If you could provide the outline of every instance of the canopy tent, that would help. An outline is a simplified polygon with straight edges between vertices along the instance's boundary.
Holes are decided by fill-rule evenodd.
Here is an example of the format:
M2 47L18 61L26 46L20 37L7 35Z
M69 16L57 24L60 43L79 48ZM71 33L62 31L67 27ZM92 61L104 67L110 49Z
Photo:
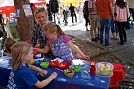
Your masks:
M8 2L9 1L4 1L0 6L0 14L6 14L7 17L10 17L10 13L14 13L15 12L14 5Z
M0 5L0 14L6 14L7 17L10 17L10 13L15 13L14 3L13 5L12 3L14 2L11 3L6 0L1 4ZM47 3L44 1L30 0L30 3L33 3L37 6L42 6Z
M31 0L30 1L30 3L33 3L37 6L42 6L46 4L46 3L47 2L43 1Z
M6 7L6 6L10 7L11 5L11 7L15 6L7 1L4 1L0 6L1 7Z
M80 2L84 2L84 0L66 0L61 3L65 6L70 6L70 4L71 2L73 6L75 6Z
M73 2L78 2L76 3L80 2L84 2L84 0L66 0L64 1Z

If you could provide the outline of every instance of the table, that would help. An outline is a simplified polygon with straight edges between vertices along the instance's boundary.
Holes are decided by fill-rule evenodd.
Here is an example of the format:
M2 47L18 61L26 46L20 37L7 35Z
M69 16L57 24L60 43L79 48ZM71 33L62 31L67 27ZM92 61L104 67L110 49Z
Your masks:
M82 68L81 72L77 73L75 73L73 77L70 78L65 76L63 72L64 71L58 70L60 69L55 69L50 67L46 69L48 72L48 74L44 77L40 76L37 72L33 72L37 77L40 80L46 79L51 73L55 71L56 72L58 73L58 77L55 79L49 84L45 87L42 89L107 89L109 85L110 77L101 77L96 75L94 76L90 76L90 74L86 75L86 74L82 72L86 69L87 71L89 70L89 66L90 66L88 62L84 62L86 63L82 66ZM4 59L0 59L0 86L6 87L7 86L9 74L11 70L10 63L11 65L11 58L5 57L2 58ZM33 89L37 89L39 88L33 87Z
M109 87L112 87L112 89L117 89L117 88L119 84L119 82L124 80L126 76L125 70L125 66L121 65L122 64L117 64L113 63L114 69L113 70L113 74L110 78ZM87 62L91 62L86 60L85 60Z

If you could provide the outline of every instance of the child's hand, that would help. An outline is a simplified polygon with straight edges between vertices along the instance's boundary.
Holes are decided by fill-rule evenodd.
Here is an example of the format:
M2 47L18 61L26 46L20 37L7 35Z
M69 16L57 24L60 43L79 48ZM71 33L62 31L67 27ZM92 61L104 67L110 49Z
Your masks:
M42 70L42 68L39 72L41 76L43 76L47 74L47 71L46 70Z
M33 48L33 50L37 50L36 51L40 48Z
M54 80L56 78L58 74L56 72L52 72L54 73L51 73L51 76Z
M83 58L89 60L90 60L90 57L86 55L85 54Z

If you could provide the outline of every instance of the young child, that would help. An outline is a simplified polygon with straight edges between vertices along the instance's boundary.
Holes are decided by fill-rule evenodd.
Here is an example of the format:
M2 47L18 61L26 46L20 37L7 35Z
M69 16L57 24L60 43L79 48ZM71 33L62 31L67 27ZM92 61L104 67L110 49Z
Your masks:
M34 49L42 53L46 53L50 51L51 49L52 51L54 56L60 58L64 60L71 60L75 59L72 53L71 49L79 54L85 59L89 59L89 57L84 55L82 51L75 45L71 42L70 38L63 32L59 25L53 24L54 23L49 23L43 27L43 31L48 39L46 48L43 49L35 48Z
M33 57L33 49L31 45L27 43L23 42L18 42L20 43L15 43L12 47L11 54L12 52L12 65L11 63L12 70L10 74L8 83L7 88L8 89L31 89L33 85L34 85L39 88L42 88L47 85L54 79L57 77L57 73L55 72L52 73L47 79L40 81L38 80L32 72L31 70L33 70L38 71L43 77L46 73L47 75L47 71L41 69L41 68L31 65L29 66L27 63L31 61Z
M11 38L6 38L4 42L4 45L5 49L3 53L5 55L11 57L11 50L12 46L17 42Z
M61 16L59 12L57 15L58 25L60 25L60 20Z

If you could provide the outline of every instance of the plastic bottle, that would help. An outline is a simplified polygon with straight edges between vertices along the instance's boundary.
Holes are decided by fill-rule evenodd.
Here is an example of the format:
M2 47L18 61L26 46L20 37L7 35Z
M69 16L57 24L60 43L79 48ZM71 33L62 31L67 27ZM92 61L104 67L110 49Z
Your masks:
M96 71L96 67L94 62L90 64L90 75L93 76L95 75Z

